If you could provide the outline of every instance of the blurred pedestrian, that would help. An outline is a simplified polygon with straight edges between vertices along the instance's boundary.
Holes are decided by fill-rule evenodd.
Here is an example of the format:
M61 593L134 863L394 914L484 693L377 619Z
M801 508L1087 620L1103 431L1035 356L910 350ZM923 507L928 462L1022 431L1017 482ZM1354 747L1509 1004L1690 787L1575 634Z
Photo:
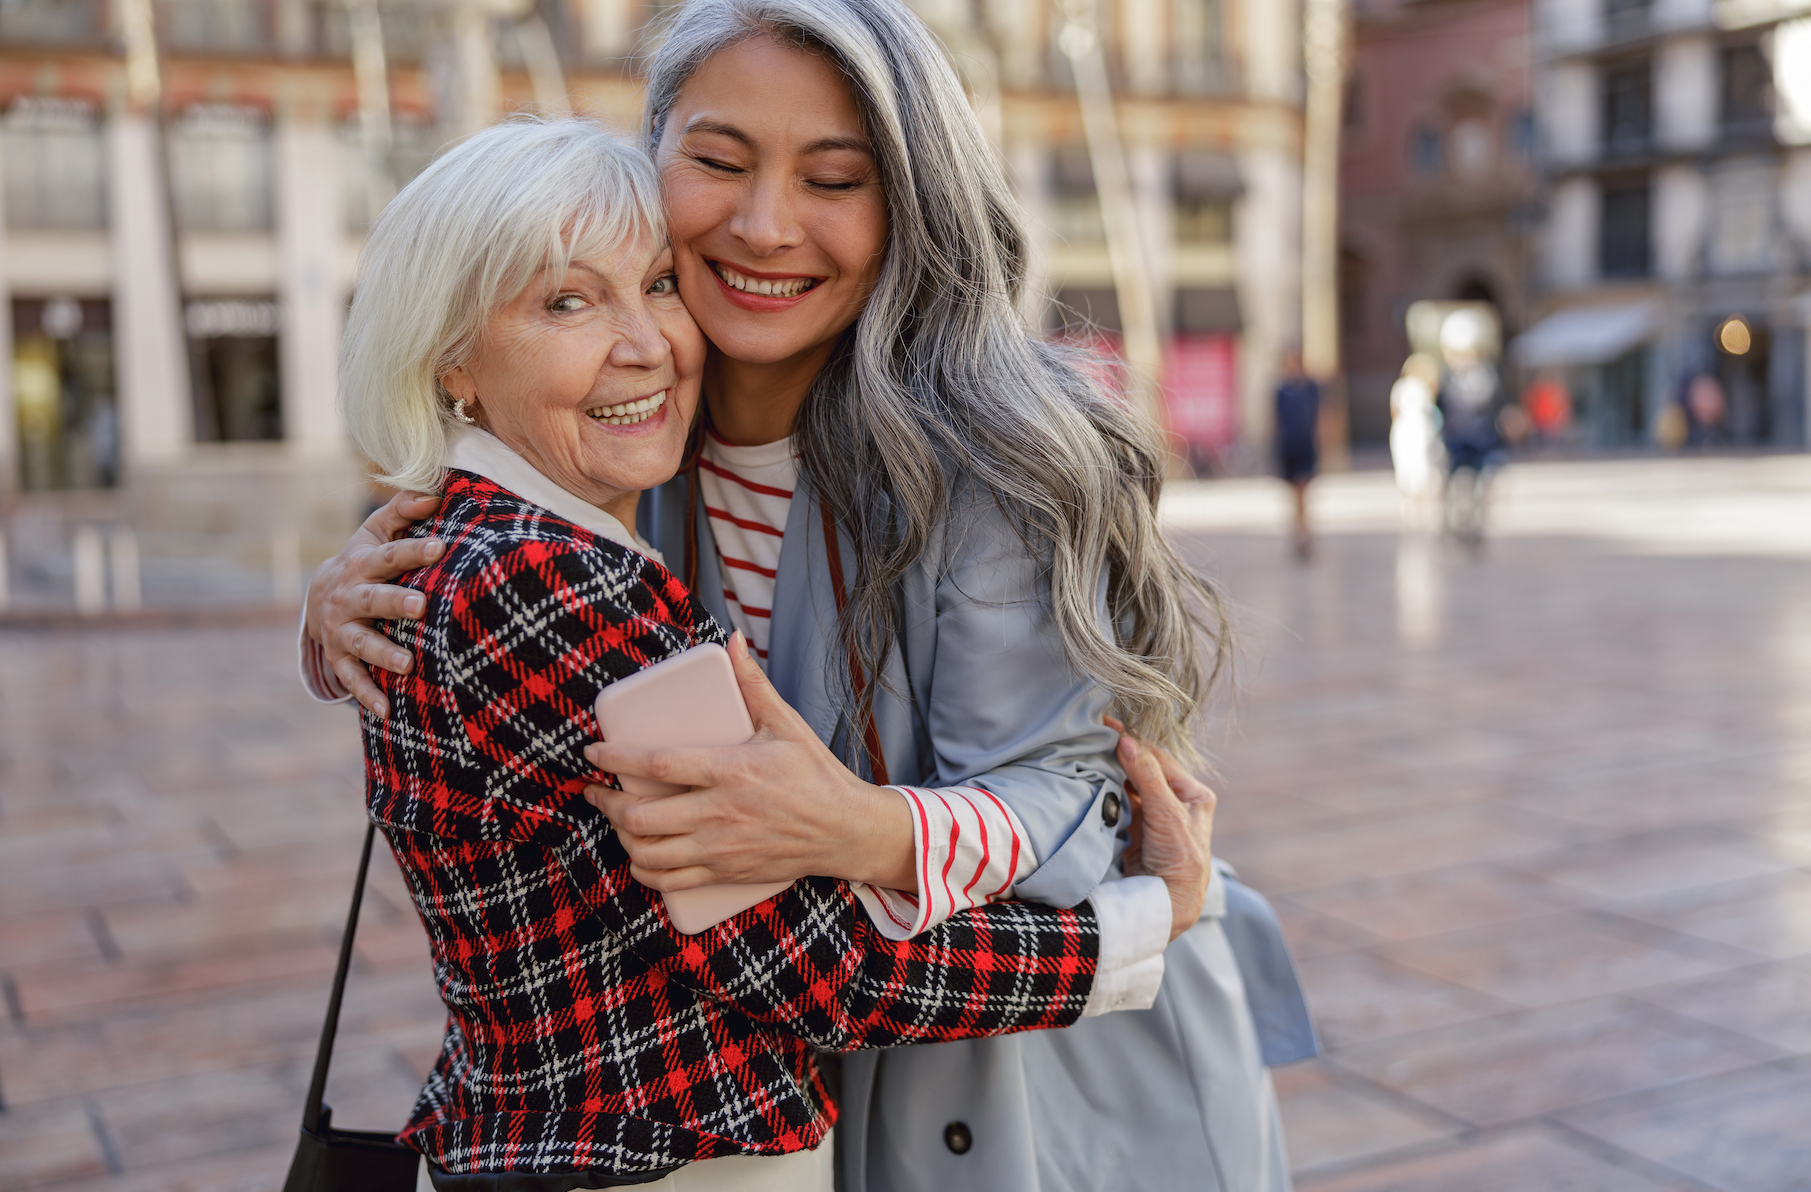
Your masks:
M1686 443L1690 433L1690 420L1683 403L1679 401L1669 401L1655 416L1652 427L1652 436L1656 445L1666 452L1678 452Z
M1569 428L1572 411L1572 399L1561 374L1551 369L1540 373L1523 393L1522 404L1531 422L1537 441L1544 443L1558 442Z
M1470 543L1481 541L1488 484L1503 455L1497 416L1501 398L1500 376L1494 362L1484 355L1489 329L1482 314L1464 308L1449 315L1441 327L1440 344L1447 367L1437 402L1442 416L1442 436L1450 467L1445 488L1448 528Z
M100 398L90 410L85 427L89 456L96 484L104 488L115 488L118 478L119 428L116 408L112 398Z
M1284 354L1282 378L1275 393L1275 424L1280 476L1292 487L1294 502L1293 541L1297 556L1305 560L1311 553L1312 541L1307 518L1306 497L1308 486L1318 472L1318 431L1321 391L1317 383L1305 373L1300 349L1293 347Z
M1427 353L1415 353L1406 360L1389 396L1392 419L1389 439L1392 463L1399 490L1404 499L1405 513L1417 522L1423 519L1416 515L1434 501L1445 473L1444 451L1439 438L1441 417L1435 403L1441 374L1437 359Z
M1707 373L1698 373L1688 380L1684 405L1688 419L1688 443L1693 446L1710 446L1724 439L1724 426L1728 405L1723 387L1716 377Z

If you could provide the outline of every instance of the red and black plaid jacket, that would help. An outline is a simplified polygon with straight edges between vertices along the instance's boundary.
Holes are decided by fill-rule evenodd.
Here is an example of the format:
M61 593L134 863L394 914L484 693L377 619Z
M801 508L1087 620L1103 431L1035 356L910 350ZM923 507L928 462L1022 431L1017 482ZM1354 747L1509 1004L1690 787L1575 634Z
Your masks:
M385 628L418 658L409 676L382 675L392 715L363 718L370 814L385 830L429 934L439 989L450 1012L444 1046L402 1137L450 1172L590 1172L628 1177L731 1153L784 1153L817 1146L837 1113L813 1060L814 1049L837 1051L1065 1026L1080 1017L1092 983L1099 943L1093 912L1005 902L968 912L906 943L881 937L845 882L814 878L696 937L674 932L658 895L630 879L627 856L608 822L583 799L582 787L598 778L582 757L600 687L722 632L666 569L469 473L453 471L438 518L417 529L449 544L440 560L402 581L428 595L425 617Z

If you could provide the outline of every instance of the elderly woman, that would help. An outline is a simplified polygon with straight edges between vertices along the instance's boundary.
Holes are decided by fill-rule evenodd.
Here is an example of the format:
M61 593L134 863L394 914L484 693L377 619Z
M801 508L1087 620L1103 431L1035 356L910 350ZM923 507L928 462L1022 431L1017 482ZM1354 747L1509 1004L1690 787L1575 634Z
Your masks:
M449 1014L444 1048L402 1137L426 1155L437 1188L502 1187L531 1192L614 1186L830 1189L827 1136L838 1110L815 1053L1049 1028L1151 997L1129 992L1169 940L1193 924L1207 893L1212 796L1181 803L1151 755L1124 745L1144 795L1144 877L1109 884L1069 911L1006 900L960 911L909 939L890 938L849 882L811 878L698 936L678 935L653 890L634 881L622 839L586 799L591 706L600 687L725 632L630 529L639 494L679 468L698 401L705 344L679 298L649 162L592 124L510 123L483 132L439 159L396 198L371 231L344 343L343 393L351 431L390 483L440 491L440 512L420 530L445 546L404 581L412 606L384 628L416 654L410 675L384 676L389 716L364 716L369 811L389 839L430 937L437 979ZM816 737L772 692L738 635L728 641L753 712L768 735ZM1153 904L1168 929L1149 939Z

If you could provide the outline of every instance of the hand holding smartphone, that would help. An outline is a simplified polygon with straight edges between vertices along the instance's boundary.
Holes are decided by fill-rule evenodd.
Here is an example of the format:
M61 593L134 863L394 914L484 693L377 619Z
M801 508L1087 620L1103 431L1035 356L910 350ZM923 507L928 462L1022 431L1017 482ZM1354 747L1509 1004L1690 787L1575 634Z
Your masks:
M721 646L709 643L696 646L604 688L595 701L595 712L602 740L646 748L701 747L743 744L755 734L728 652ZM790 882L751 884L727 883L662 894L673 924L683 934L696 934L788 888ZM623 790L633 794L658 796L680 793L691 788L650 779L618 775Z

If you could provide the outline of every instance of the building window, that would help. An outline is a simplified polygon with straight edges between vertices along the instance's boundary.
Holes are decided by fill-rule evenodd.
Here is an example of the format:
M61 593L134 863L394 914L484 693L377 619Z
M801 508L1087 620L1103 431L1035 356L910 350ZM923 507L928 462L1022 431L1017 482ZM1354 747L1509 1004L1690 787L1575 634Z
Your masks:
M1469 117L1455 123L1448 134L1448 156L1455 174L1468 178L1476 178L1487 174L1493 165L1495 138L1484 117Z
M362 233L394 194L427 167L442 142L442 134L430 120L418 112L399 111L392 114L390 152L381 163L373 163L364 143L362 125L356 111L341 125L340 136L344 166L348 229Z
M1604 0L1604 8L1606 32L1612 40L1642 35L1648 31L1652 0Z
M1513 114L1508 121L1506 129L1506 140L1507 146L1513 155L1526 160L1534 156L1536 144L1536 121L1532 111L1525 108Z
M1189 244L1223 244L1231 242L1233 234L1233 203L1244 188L1236 159L1227 154L1211 151L1190 150L1177 153L1173 165L1173 184L1175 204L1175 240Z
M1606 69L1603 76L1603 122L1605 150L1609 155L1629 155L1645 153L1649 147L1652 129L1652 74L1650 61L1644 60Z
M1724 48L1721 56L1720 121L1725 134L1767 133L1771 131L1774 107L1773 75L1771 65L1759 45L1749 44Z
M1780 191L1777 165L1765 154L1727 158L1706 174L1710 187L1710 208L1705 249L1708 272L1719 275L1764 274L1773 271L1776 258L1776 196Z
M1054 297L1048 312L1046 327L1055 336L1074 339L1090 340L1103 335L1116 345L1121 326L1117 293L1114 289L1062 288Z
M1062 240L1071 244L1099 243L1105 240L1104 224L1088 151L1084 148L1059 148L1051 156L1051 191L1049 213L1053 232Z
M1213 92L1222 89L1226 83L1223 57L1221 0L1173 0L1172 28L1175 50L1175 79L1178 90L1187 93Z
M268 230L272 225L271 147L267 114L259 109L229 104L202 104L189 107L171 128L168 141L172 188L177 222L182 229L194 231L235 232Z
M282 439L278 362L279 305L269 298L190 301L185 310L194 391L196 438L202 442L229 442Z
M19 97L8 106L0 128L3 137L6 223L15 228L100 228L105 226L105 155L95 104L85 99Z
M46 299L15 299L12 304L14 408L17 420L18 475L22 489L30 491L114 486L118 478L119 424L115 399L110 304L106 299L79 299L63 296Z
M1606 278L1635 278L1649 276L1651 269L1651 187L1646 179L1605 185L1602 194L1600 233L1600 274Z
M0 6L0 44L49 44L70 46L103 42L107 35L106 8L102 0L5 0Z
M377 0L386 58L392 63L420 62L429 57L428 49L445 36L445 8L406 0ZM321 4L318 9L319 37L324 57L343 59L351 57L353 52L348 5L338 2Z
M164 39L171 48L182 50L243 51L266 48L270 36L267 18L270 5L236 0L164 0L160 8L164 29Z
M1425 176L1437 175L1442 172L1444 165L1444 151L1443 140L1437 128L1425 124L1416 127L1410 135L1409 156L1411 169L1417 174Z

